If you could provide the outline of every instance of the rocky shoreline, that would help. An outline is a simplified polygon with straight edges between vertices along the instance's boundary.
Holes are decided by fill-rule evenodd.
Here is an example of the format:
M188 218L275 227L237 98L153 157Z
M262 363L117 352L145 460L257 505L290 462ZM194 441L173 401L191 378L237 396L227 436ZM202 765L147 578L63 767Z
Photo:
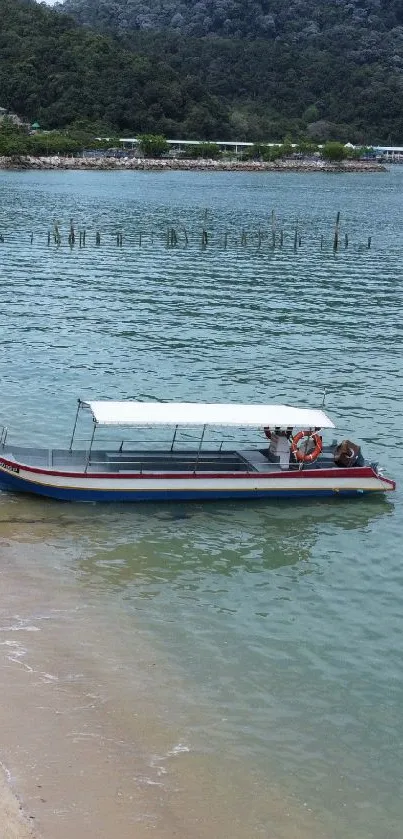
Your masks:
M111 170L150 171L168 171L172 170L191 171L279 172L312 173L316 172L333 173L364 173L383 172L387 171L386 166L374 161L344 161L340 163L331 163L321 160L278 160L273 162L213 160L208 159L185 160L176 158L168 159L150 159L127 157L119 158L101 157L63 157L59 156L41 157L23 156L19 157L0 157L0 169L15 170L87 170L107 171Z

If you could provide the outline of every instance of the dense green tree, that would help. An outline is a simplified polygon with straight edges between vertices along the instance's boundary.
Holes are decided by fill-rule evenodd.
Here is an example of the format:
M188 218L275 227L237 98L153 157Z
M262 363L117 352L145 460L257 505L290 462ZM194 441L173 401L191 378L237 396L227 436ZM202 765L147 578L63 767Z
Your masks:
M165 137L161 135L144 134L139 136L139 146L145 157L150 158L159 158L168 152L169 147Z
M330 162L340 162L348 157L348 151L342 143L336 142L327 142L321 150L321 154L324 159Z

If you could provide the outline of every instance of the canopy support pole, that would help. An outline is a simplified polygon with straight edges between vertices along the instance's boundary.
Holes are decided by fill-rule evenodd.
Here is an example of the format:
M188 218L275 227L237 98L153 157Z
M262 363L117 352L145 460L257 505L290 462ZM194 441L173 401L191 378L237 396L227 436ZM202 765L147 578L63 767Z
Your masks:
M71 453L73 444L78 418L79 412L82 404L80 399L78 399L78 403L73 430L70 443L69 450Z
M96 422L94 420L93 430L90 442L86 464L85 469L85 473L87 473L90 462L92 447L97 426Z
M176 425L175 428L173 437L170 451L172 452L174 447L175 442L178 429L178 425Z
M203 426L202 434L200 439L194 470L194 472L196 472L198 464L203 442L206 429L206 425Z

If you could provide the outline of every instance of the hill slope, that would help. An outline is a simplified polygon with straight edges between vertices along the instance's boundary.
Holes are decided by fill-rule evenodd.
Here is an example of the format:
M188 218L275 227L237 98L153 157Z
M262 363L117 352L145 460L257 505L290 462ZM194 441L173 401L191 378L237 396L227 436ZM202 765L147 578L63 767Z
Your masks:
M77 14L87 25L79 27L65 12L67 4L57 11L27 0L0 0L0 104L46 127L62 127L82 119L134 134L150 132L176 136L211 139L282 140L286 134L367 142L403 142L403 27L398 23L403 7L403 1L364 0L359 7L358 0L328 2L316 0L267 0L206 0L194 4L184 0L147 0L150 16L161 7L167 15L181 7L191 20L204 8L210 21L215 10L223 7L242 37L192 37L170 25L161 31L127 28L116 24L116 10L130 4L125 0L68 0L69 7L76 3ZM102 10L102 27L106 34L88 29L87 9ZM262 36L261 14L274 16L275 28ZM139 10L139 0L130 0L131 8ZM296 16L298 9L312 18ZM341 25L341 15L346 15L346 23ZM312 28L315 8L316 28ZM220 17L215 28L220 32ZM368 24L374 18L374 29Z
M117 129L144 132L164 131L169 134L178 134L185 129L195 106L204 108L215 121L214 130L230 131L226 109L191 80L184 79L160 57L150 58L141 53L126 49L112 37L107 37L80 27L70 18L44 6L24 0L0 0L0 106L8 108L31 121L38 120L43 127L63 127L79 119L105 123Z
M155 58L162 56L183 77L191 76L229 109L232 132L237 137L279 139L288 131L304 133L310 123L315 123L309 131L319 139L337 136L343 139L399 142L403 137L403 0L238 0L90 0L65 0L62 9L67 10L82 24L123 35L127 46ZM209 137L208 119L194 122L194 130Z

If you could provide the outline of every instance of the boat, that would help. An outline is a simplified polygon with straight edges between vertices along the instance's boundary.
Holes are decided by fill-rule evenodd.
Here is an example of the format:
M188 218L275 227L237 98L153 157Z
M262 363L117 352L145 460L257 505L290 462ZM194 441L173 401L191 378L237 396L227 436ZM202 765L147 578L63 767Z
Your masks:
M263 499L354 496L395 490L395 482L384 475L378 464L366 461L359 446L348 440L323 443L323 432L336 426L322 410L271 404L217 404L97 400L85 401L79 399L69 447L64 449L15 446L9 443L8 429L4 426L0 429L0 489L11 492L31 493L49 498L72 501L106 502L181 501L224 499ZM93 419L83 445L76 437L85 419ZM138 435L135 442L122 437L122 428L130 429L129 436ZM103 434L116 435L120 439L104 440ZM234 428L240 437L234 439Z

